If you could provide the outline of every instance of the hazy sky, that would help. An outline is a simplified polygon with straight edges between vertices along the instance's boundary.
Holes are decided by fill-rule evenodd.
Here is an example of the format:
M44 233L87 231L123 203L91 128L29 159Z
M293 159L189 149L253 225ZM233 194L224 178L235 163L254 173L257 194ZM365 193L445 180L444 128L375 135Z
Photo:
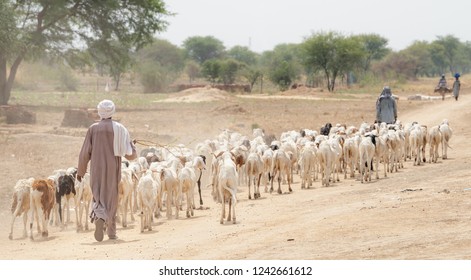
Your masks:
M194 36L212 36L222 41L227 49L236 45L247 46L253 51L260 53L267 50L272 50L277 44L288 43L299 43L314 33L322 31L336 31L346 35L371 34L378 34L389 40L388 46L397 51L405 48L416 40L434 41L438 36L453 35L463 42L471 41L471 0L438 1L432 0L282 0L164 0L168 10L177 14L167 19L169 23L168 30L158 35L179 47L186 38Z

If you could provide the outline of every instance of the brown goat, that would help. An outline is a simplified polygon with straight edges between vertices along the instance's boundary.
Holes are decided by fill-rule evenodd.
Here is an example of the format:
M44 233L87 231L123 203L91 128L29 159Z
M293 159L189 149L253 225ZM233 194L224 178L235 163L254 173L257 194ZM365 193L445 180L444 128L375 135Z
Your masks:
M50 215L55 203L55 191L54 186L52 180L36 179L33 183L30 197L31 209L30 236L32 240L34 239L32 229L35 217L36 218L38 231L41 233L42 237L48 237L48 231L47 226Z

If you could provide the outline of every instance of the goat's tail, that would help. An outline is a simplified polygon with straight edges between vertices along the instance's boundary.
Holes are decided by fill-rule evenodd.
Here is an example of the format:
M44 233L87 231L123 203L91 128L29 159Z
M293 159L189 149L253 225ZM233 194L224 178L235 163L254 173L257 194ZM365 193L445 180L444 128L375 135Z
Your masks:
M236 190L233 189L227 186L223 186L223 188L229 192L234 201L234 205L236 204L237 200L236 194ZM222 199L224 199L223 197Z

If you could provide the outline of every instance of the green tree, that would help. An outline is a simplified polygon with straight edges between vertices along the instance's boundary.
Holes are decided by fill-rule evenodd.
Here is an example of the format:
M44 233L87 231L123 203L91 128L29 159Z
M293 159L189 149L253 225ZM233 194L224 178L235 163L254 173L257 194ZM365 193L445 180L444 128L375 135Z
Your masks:
M122 44L117 41L109 42L103 42L97 41L90 44L88 51L92 59L92 62L95 66L102 74L106 73L110 75L113 79L115 83L115 91L119 90L119 85L123 74L130 69L132 61L129 48ZM74 63L79 58L75 55L72 59L68 59Z
M345 74L352 70L359 65L364 57L363 49L358 40L351 37L347 37L335 32L330 32L328 33L317 33L306 39L302 44L303 53L302 55L305 66L313 72L317 70L323 71L327 83L328 91L333 92L335 88L335 83L338 76Z
M380 60L391 51L387 48L388 40L376 34L363 34L361 35L354 36L354 38L357 38L364 51L364 56L361 63L361 67L364 72L370 70L370 66L372 61L376 60Z
M456 56L458 55L458 51L461 44L461 43L458 38L457 38L452 35L449 35L445 36L438 36L438 39L433 43L443 47L443 54L445 58L445 66L447 67L451 74L454 74L456 66Z
M432 76L434 66L430 54L430 44L425 41L415 41L409 46L405 49L400 52L404 53L413 63L413 67L412 71L415 79L420 76Z
M192 60L188 60L185 64L184 72L186 73L189 78L189 82L190 84L193 83L194 80L201 75L201 69L200 65L196 62Z
M220 75L222 66L222 64L221 60L217 59L210 59L205 61L202 65L201 73L207 80L214 84L214 83L218 83L220 79Z
M246 65L242 67L241 72L241 76L247 80L250 86L250 91L252 91L255 84L262 76L263 72L262 71L259 67L255 66L246 66Z
M139 69L138 71L140 75L144 75L146 77L141 77L141 82L145 83L146 92L154 92L163 90L180 76L184 66L184 55L182 50L166 40L156 39L153 43L146 46L137 53L137 63ZM157 80L151 82L152 76Z
M471 70L471 42L465 42L460 46L456 61L457 69L456 69L458 72L461 71L461 73L469 73Z
M131 0L127 1L113 0L99 1L77 0L32 0L28 1L12 0L2 0L0 8L0 12L8 14L7 18L1 15L0 30L12 30L14 36L7 37L8 48L0 47L0 104L7 104L10 97L12 86L19 66L23 60L46 53L50 55L62 55L66 52L70 55L72 49L79 49L96 44L102 44L101 49L107 49L116 41L128 48L138 49L151 41L156 32L163 31L168 24L163 17L172 15L165 8L163 1L157 0ZM9 72L6 70L10 64ZM72 60L74 56L68 56Z
M430 56L432 61L436 68L438 73L436 74L443 74L445 73L447 68L447 64L446 51L444 46L435 41L431 43L429 50Z
M295 44L281 44L276 46L273 51L267 51L262 54L261 61L261 65L263 66L264 72L268 74L268 79L273 83L278 86L280 90L286 90L297 79L298 79L302 71L302 67L299 60L300 57L299 52L299 45Z
M255 65L257 64L259 55L256 53L252 51L247 47L241 46L234 46L227 52L227 56L247 65Z
M188 38L183 42L183 46L186 52L188 58L198 62L201 65L206 61L210 59L215 59L222 58L225 52L225 48L222 42L212 36L200 37L202 36L194 36Z
M401 80L402 79L415 79L416 62L409 52L401 51L399 52L392 52L387 55L381 62L376 64L374 68L374 72L381 74L384 79L390 79L392 78Z
M222 61L220 71L220 80L225 84L234 84L236 80L238 73L238 72L242 65L241 63L234 59L227 59Z

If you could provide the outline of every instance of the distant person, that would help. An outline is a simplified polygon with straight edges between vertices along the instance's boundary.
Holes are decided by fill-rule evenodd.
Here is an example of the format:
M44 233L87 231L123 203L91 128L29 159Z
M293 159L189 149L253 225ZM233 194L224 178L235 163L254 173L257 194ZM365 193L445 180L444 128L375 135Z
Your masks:
M458 100L459 93L460 87L460 82L459 77L460 79L460 75L459 73L455 73L454 78L455 76L455 80L453 84L453 95L456 101Z
M437 89L443 88L447 89L447 82L444 74L442 74L438 84L437 87Z
M385 86L382 91L376 103L376 122L379 123L394 124L397 119L397 108L396 101L392 95L391 90L389 86Z
M87 170L88 163L90 160L90 183L93 195L93 203L90 216L91 220L95 223L95 230L94 237L98 242L103 241L105 226L109 239L117 239L116 230L116 217L118 206L118 184L121 179L121 164L123 155L128 161L137 158L136 148L130 138L128 130L121 124L112 120L112 116L115 112L115 104L110 100L102 100L97 107L100 121L91 125L88 129L79 155L77 179L80 183Z

